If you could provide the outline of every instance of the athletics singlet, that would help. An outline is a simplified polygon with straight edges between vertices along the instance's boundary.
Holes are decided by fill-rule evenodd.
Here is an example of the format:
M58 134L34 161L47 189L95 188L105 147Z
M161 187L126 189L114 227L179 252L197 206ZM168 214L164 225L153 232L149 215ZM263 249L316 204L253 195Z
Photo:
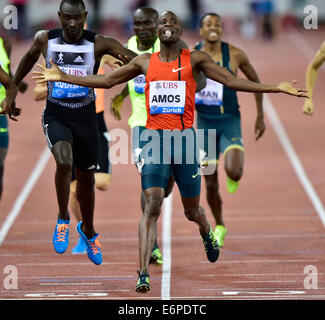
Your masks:
M135 78L129 81L128 82L128 86L132 107L132 114L128 121L129 126L132 128L139 126L144 127L146 124L147 116L144 91L146 82L145 81L145 75L140 75ZM132 36L128 41L127 48L138 54L149 53L160 51L160 41L158 37L152 47L145 51L138 50L138 43L137 36Z
M84 29L82 39L77 43L71 44L67 43L63 40L62 29L49 30L48 48L46 62L48 68L50 68L50 58L52 58L54 63L64 72L71 75L84 76L96 74L99 66L99 64L95 62L94 49L94 45L95 33L85 30ZM60 82L48 82L48 101L61 106L69 108L78 108L86 106L95 101L95 96L94 89L76 85Z
M195 95L196 83L193 77L191 63L191 50L187 49L182 49L181 55L175 60L171 62L162 62L159 58L160 52L152 53L147 72L145 92L146 97L147 119L146 129L176 129L183 130L192 127L194 118L195 100Z

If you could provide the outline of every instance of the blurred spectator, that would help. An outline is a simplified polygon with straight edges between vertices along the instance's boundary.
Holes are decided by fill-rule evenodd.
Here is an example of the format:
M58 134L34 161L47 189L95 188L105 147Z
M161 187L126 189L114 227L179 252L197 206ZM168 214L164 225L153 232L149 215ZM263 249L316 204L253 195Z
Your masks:
M93 6L93 16L91 22L91 30L92 30L96 32L100 32L101 24L100 9L99 11L101 4L101 0L92 0Z
M26 15L27 13L27 8L28 0L11 0L11 4L15 6L17 8L18 14L18 31L17 29L18 37L21 39L27 39L29 35L28 32L29 28L28 27L28 20Z
M250 8L255 18L257 24L257 28L263 39L268 40L272 40L274 36L274 20L273 22L274 16L273 18L274 12L274 4L272 0L254 0L250 2Z
M188 0L188 5L190 9L190 16L189 27L194 31L196 31L199 27L199 21L201 14L201 0Z

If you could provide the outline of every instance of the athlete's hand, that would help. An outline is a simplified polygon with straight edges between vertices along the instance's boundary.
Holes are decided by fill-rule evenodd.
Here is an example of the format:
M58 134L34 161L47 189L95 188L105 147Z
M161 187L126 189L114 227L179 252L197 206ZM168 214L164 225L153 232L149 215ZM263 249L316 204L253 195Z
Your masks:
M113 71L119 68L125 64L122 61L115 58L109 55L105 55L105 63L110 66ZM120 54L119 57L121 56Z
M261 138L265 131L265 125L263 117L257 117L255 124L255 135L256 141L258 141L260 137Z
M37 75L32 77L32 78L37 80L36 83L44 83L48 81L60 81L64 75L64 74L59 68L53 61L51 57L50 59L50 63L52 67L49 69L40 64L36 65L42 70L40 71L33 71L33 74Z
M281 82L277 87L280 91L281 92L291 95L299 97L302 97L309 98L308 94L308 90L304 89L298 89L292 86L298 81L287 81L285 82Z
M307 115L313 115L314 105L313 101L310 99L306 99L304 103L303 109L303 113Z
M14 121L18 121L15 117L19 116L21 113L21 109L16 107L16 106L15 102L13 102L7 97L3 99L0 104L0 114L7 114L10 119Z
M124 98L122 94L118 94L113 98L111 99L111 103L110 108L111 112L114 116L115 119L120 120L121 120L121 117L120 110L122 106Z

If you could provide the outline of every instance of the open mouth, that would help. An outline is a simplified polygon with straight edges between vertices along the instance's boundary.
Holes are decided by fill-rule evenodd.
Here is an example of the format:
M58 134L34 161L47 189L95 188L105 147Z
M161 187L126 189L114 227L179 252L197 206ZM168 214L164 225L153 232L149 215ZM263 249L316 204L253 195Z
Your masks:
M212 37L218 37L218 33L217 33L213 31L209 33L209 36Z
M168 39L172 37L173 33L174 32L170 29L166 29L163 31L163 35Z

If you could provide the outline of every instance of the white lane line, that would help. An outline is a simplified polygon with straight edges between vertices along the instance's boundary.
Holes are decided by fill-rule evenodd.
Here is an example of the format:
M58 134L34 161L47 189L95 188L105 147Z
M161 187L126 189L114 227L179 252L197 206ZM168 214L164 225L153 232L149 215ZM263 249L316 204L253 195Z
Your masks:
M325 227L325 210L321 201L319 198L317 193L309 179L299 158L283 126L273 105L268 95L265 95L264 98L265 111L274 130L278 138L281 143L283 148L293 167L297 176L314 207L320 218L324 227Z
M291 32L286 34L287 37L298 50L304 55L308 62L309 62L313 59L316 54L317 50L320 48L314 49L305 39L300 33L296 32ZM320 71L324 71L325 69L323 65L320 69ZM319 47L321 46L321 43L319 43ZM307 68L307 66L304 67Z
M242 263L272 263L276 264L283 263L315 263L320 261L317 259L302 259L278 260L274 259L260 260L240 260L242 259L234 260L229 260L225 259L217 262L219 263L217 264L223 264ZM205 261L200 261L200 263L204 264L208 264L211 262Z
M6 236L15 220L18 216L24 204L30 193L33 189L35 185L43 171L49 159L51 154L47 146L43 151L31 174L28 179L20 193L7 217L0 230L0 246L1 246Z
M164 261L162 269L161 292L161 300L170 300L170 289L171 267L171 231L172 209L173 195L172 193L164 200L163 207L163 222L162 229L163 237L162 241L163 245L163 259Z
M100 285L103 283L90 283L84 282L82 283L40 283L41 286L69 286L78 285L76 286L83 285L87 285L85 286L92 285Z
M82 265L89 265L89 262L81 262L77 261L79 262L66 262L62 263L58 262L52 263L17 263L17 266L58 266L63 266ZM136 262L102 262L101 266L102 265L127 265L136 264Z

